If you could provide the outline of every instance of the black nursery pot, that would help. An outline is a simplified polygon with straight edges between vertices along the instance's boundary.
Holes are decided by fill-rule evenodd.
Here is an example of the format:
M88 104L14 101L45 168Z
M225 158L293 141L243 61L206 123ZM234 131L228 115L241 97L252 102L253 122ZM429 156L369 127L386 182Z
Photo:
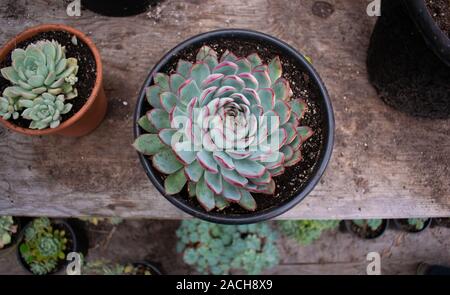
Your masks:
M150 108L146 100L145 89L153 83L153 76L159 72L166 72L174 62L183 57L182 53L193 49L197 50L203 45L222 44L232 44L238 47L237 43L250 42L256 43L252 50L257 52L258 45L276 50L280 56L288 58L295 66L299 75L306 74L315 94L314 101L318 106L318 115L321 119L320 129L321 137L320 145L315 164L310 171L309 176L302 186L296 189L291 197L277 199L276 204L261 209L257 197L255 197L259 209L254 212L247 211L235 208L229 210L206 212L197 202L190 199L186 191L182 191L180 194L171 196L165 193L163 180L159 172L154 169L150 159L142 154L138 153L141 162L148 177L162 195L178 208L195 217L212 222L226 224L249 224L271 219L291 209L306 197L313 189L319 181L325 170L331 156L334 139L334 119L332 107L327 91L318 74L309 62L294 48L282 41L273 37L259 32L239 29L226 29L209 32L195 36L181 43L166 54L154 67L145 81L139 95L134 116L134 134L136 138L145 132L138 126L137 122ZM271 195L265 198L273 198Z
M345 220L344 224L347 231L351 233L360 238L367 239L374 239L379 237L383 235L388 227L389 223L389 220L383 218L381 226L374 231L370 230L363 234L363 233L357 231L358 226L354 224L351 220Z
M69 241L68 245L69 247L65 250L66 255L71 252L75 252L82 253L85 257L87 254L87 246L88 244L87 235L83 228L80 227L70 219L69 220L57 219L51 219L52 225L60 229L65 230L67 237ZM20 246L22 242L26 228L31 225L31 221L26 225L25 225L19 236L17 249L16 252L16 256L19 263L23 269L32 274L32 273L28 264L23 258L20 252ZM59 273L60 271L64 271L64 269L69 262L65 260L59 260L56 268L51 272L47 274L49 275Z
M429 12L426 4L424 0L402 0L405 7L412 20L423 37L429 48L450 68L450 38L440 29L438 25Z
M82 0L81 2L83 7L94 12L105 16L122 17L136 15L144 12L148 10L151 4L158 0Z
M424 0L409 0L395 1L383 0L381 15L376 24L371 37L367 58L367 64L370 82L375 87L383 101L389 105L401 111L414 116L439 119L450 118L450 39L438 26L428 11Z
M406 231L412 233L418 233L423 231L429 227L433 219L429 218L424 222L424 226L422 229L418 230L416 229L412 226L408 224L408 219L394 219L394 223L397 229L399 230Z

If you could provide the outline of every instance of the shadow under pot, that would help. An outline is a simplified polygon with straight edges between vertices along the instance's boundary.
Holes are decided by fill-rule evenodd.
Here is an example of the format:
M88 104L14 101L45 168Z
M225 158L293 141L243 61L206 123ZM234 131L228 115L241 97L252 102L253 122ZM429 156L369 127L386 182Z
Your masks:
M448 23L450 16L450 1L409 0L399 1L383 0L381 15L378 19L371 36L367 59L369 79L383 101L393 107L410 115L437 119L450 117L450 43ZM439 24L438 17L447 14L447 27L443 24ZM436 5L442 5L440 14L435 13Z
M388 226L388 220L386 219L378 220L380 219L374 219L370 220L345 220L344 224L347 230L354 235L363 239L374 239L379 237L384 234Z
M183 42L167 53L154 67L145 81L138 98L134 118L135 145L146 174L158 190L173 204L190 215L212 222L230 224L254 223L273 218L291 209L306 197L315 187L325 170L330 158L333 146L334 120L331 103L325 87L318 74L301 53L282 41L266 34L247 30L230 29L203 33Z
M68 253L75 252L87 256L87 249L82 245L86 244L87 237L85 232L78 228L74 228L69 221L58 219L49 219L44 217L42 218L35 218L26 225L21 233L18 244L17 251L17 259L22 268L28 272L35 275L48 275L60 273L65 273L67 264L70 263L66 259Z
M10 130L27 135L46 135L55 134L78 137L88 134L98 127L106 114L107 102L103 87L103 74L100 54L92 41L83 33L71 27L57 24L44 24L26 30L9 41L0 51L0 122Z
M418 233L423 231L429 227L432 221L431 217L427 219L415 218L411 218L409 219L394 219L394 223L397 229L399 230L406 231L412 233Z
M10 242L0 248L0 256L5 253L8 253L13 250L19 238L22 227L22 222L21 218L12 216L12 223L10 223L10 216L0 216L0 218L8 218L8 220L2 220L2 225L8 223L9 227L8 231L10 236ZM0 238L2 238L1 235Z
M81 3L83 7L96 13L106 16L119 17L123 17L135 15L140 14L145 12L149 9L152 4L156 3L161 0L82 0Z

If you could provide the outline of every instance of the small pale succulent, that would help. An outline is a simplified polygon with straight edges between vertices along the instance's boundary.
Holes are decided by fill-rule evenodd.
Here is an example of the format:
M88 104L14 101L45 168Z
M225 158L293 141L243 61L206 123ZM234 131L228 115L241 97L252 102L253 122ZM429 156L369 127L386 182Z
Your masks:
M4 248L6 246L11 243L12 239L12 235L16 233L17 231L17 226L14 222L14 220L12 216L0 216L0 249Z
M38 97L33 100L23 100L19 101L20 105L26 108L22 113L22 117L31 121L29 128L34 129L44 129L48 127L52 128L56 128L60 125L61 115L68 113L72 108L72 104L69 103L65 104L64 96L62 95L55 96L49 93L44 93Z
M267 223L261 223L249 225L223 225L210 223L198 220L184 220L176 233L178 238L177 251L182 254L185 262L189 265L194 266L197 271L202 274L229 274L230 270L235 269L242 269L248 274L254 275L259 274L265 269L276 266L279 262L279 253L276 245L277 235L270 227Z
M54 229L49 219L47 218L36 218L25 230L24 240L19 247L20 253L23 258L30 268L33 273L39 275L45 275L55 270L59 260L65 260L65 252L68 242L64 230Z
M362 220L352 220L353 223L359 227L363 228L367 228L367 227L373 231L377 230L382 224L382 219L370 219L366 220L360 219Z
M410 226L414 227L415 230L419 230L423 229L427 220L428 219L422 218L409 218L407 221L407 222Z
M55 41L42 40L29 45L26 49L15 49L12 53L12 65L1 69L1 73L4 78L10 81L12 86L6 88L0 98L0 115L4 120L14 119L18 119L20 114L25 119L32 121L29 128L34 129L55 128L60 125L61 115L68 113L73 105L65 102L78 96L77 89L73 86L78 82L77 73L79 68L77 59L73 58L66 58L65 52L65 48Z
M76 58L66 58L65 52L65 48L55 41L42 40L32 44L28 45L26 49L17 48L12 53L12 65L1 69L1 73L4 78L10 81L14 85L5 89L3 95L13 99L32 99L36 98L43 93L49 93L55 95L64 94L66 99L71 99L77 96L77 90L73 87L77 80L78 65Z
M256 53L245 57L239 57L226 50L219 59L216 52L206 45L198 51L195 63L179 60L175 73L168 75L158 72L154 77L154 84L147 89L147 99L152 109L137 122L149 134L144 134L137 138L134 144L135 148L145 155L152 157L152 163L156 170L167 175L164 185L167 194L178 194L187 184L189 195L195 196L205 210L223 209L231 203L238 203L241 207L252 211L256 209L256 203L251 193L274 194L275 184L273 177L283 174L286 168L294 165L302 159L300 145L314 133L310 128L299 124L306 111L306 103L298 98L293 98L293 93L287 80L282 77L282 67L280 59L276 57L266 64Z
M288 236L293 238L303 245L308 245L318 239L324 231L336 228L339 224L340 220L289 220L287 221L280 221L279 223L282 231Z
M1 117L6 120L9 120L10 118L17 119L19 118L19 112L18 108L15 103L15 102L12 98L4 97L0 96L0 117Z

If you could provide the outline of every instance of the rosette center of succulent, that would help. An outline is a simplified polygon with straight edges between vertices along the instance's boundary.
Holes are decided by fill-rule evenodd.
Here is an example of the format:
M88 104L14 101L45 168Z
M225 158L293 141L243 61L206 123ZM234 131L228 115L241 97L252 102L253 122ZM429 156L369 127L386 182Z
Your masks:
M201 142L200 149L197 148L198 151L205 149L209 151L228 151L249 150L250 146L254 140L257 128L257 119L255 115L251 113L248 100L244 101L238 96L231 95L230 97L217 98L213 100L204 107L200 109L200 115L196 117L195 111L192 120L196 121L197 126L192 126L192 132L194 142ZM190 129L187 133L191 133Z

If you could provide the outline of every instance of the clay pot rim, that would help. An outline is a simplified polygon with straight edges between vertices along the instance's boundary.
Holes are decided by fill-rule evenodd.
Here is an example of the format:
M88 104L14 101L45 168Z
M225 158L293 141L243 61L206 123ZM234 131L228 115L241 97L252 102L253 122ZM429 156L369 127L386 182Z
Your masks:
M94 57L96 65L96 78L93 90L86 102L80 110L56 128L48 128L41 130L36 130L18 126L0 117L0 122L10 129L17 132L27 135L41 135L54 134L74 124L87 112L94 102L100 91L103 77L103 69L100 54L93 41L82 32L72 27L61 24L44 24L35 26L25 30L6 43L0 50L0 61L2 60L16 48L18 43L20 43L42 32L55 31L65 31L74 35L88 46Z

